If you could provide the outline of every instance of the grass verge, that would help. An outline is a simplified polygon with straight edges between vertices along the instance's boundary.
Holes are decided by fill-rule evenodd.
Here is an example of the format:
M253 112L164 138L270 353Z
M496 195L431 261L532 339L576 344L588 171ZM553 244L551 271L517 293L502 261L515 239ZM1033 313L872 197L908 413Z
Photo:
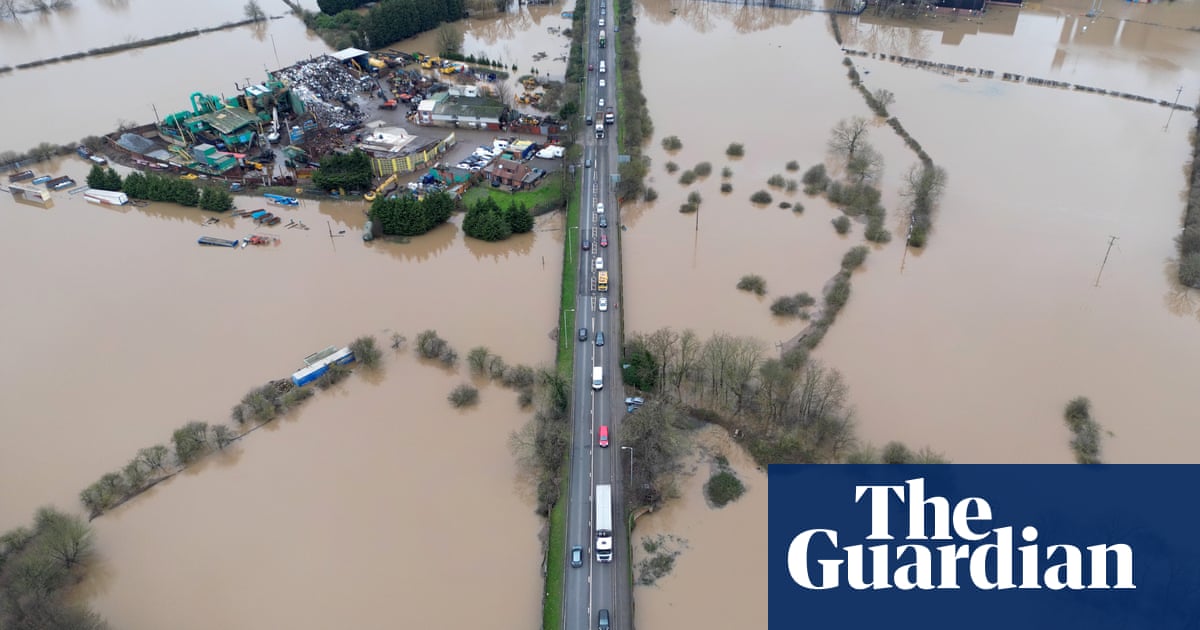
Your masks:
M546 559L545 596L543 602L543 630L558 630L562 623L564 577L563 570L566 551L566 501L559 499L550 513L549 536ZM574 308L577 283L578 248L572 246L570 227L579 224L580 208L580 182L576 182L568 204L565 225L567 236L564 240L564 254L562 274L562 287L559 318L561 323L569 310ZM560 332L556 355L556 370L569 379L573 368L574 343L563 343L564 339L570 340L570 328L563 328ZM569 488L569 468L564 466L560 474L560 487Z
M516 192L510 192L493 187L485 183L472 187L463 197L463 201L467 206L471 206L485 198L491 197L501 208L506 208L514 202L525 204L532 214L539 215L557 208L561 201L562 196L563 178L559 176L549 176L543 184L532 190Z
M550 527L547 557L547 570L545 582L546 593L543 610L543 630L558 630L562 624L564 585L564 565L563 561L566 551L566 501L559 499L550 513ZM563 488L568 487L569 468L563 466L561 482Z

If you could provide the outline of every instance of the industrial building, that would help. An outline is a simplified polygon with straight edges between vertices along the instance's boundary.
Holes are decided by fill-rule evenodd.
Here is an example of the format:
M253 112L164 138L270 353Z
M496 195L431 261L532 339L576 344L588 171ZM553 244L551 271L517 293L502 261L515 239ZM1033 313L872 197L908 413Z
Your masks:
M431 140L412 135L400 127L377 127L363 134L357 146L370 156L374 176L385 177L395 173L409 173L436 162L441 155L456 142L453 133L443 140Z
M435 93L424 99L417 108L417 123L423 125L461 126L474 129L500 130L505 107L502 103L491 98L480 96L476 88L467 88L452 86L449 91Z

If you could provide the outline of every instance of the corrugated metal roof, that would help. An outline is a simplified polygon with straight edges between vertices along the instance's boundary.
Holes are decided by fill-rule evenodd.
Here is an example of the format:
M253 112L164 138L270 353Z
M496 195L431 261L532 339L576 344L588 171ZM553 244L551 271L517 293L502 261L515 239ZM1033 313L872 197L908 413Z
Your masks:
M368 54L369 52L355 48L347 48L328 55L339 61L345 62L344 61Z
M210 126L220 134L230 134L248 125L255 124L258 120L256 116L243 108L237 107L227 107L218 111L204 114L198 118Z

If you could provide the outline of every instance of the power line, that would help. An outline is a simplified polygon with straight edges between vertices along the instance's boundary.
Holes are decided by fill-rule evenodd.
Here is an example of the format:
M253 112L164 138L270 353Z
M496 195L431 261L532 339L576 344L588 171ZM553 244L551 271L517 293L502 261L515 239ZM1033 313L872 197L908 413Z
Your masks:
M1114 236L1110 236L1110 241L1106 253L1099 271L1097 277L1094 287L1099 287L1100 278L1108 259L1112 248L1118 238L1119 237Z

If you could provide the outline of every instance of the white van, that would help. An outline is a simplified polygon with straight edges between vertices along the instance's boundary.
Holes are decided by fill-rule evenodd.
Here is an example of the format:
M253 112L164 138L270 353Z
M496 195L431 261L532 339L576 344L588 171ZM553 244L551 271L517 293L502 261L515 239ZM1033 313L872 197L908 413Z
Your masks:
M603 257L597 257L595 260L595 266L596 270L602 271L604 268L604 262Z
M599 72L601 73L605 73L606 71L606 62L603 60L601 60L599 66Z
M594 390L598 390L602 389L603 385L603 368L598 366L593 368L593 375L592 386Z

